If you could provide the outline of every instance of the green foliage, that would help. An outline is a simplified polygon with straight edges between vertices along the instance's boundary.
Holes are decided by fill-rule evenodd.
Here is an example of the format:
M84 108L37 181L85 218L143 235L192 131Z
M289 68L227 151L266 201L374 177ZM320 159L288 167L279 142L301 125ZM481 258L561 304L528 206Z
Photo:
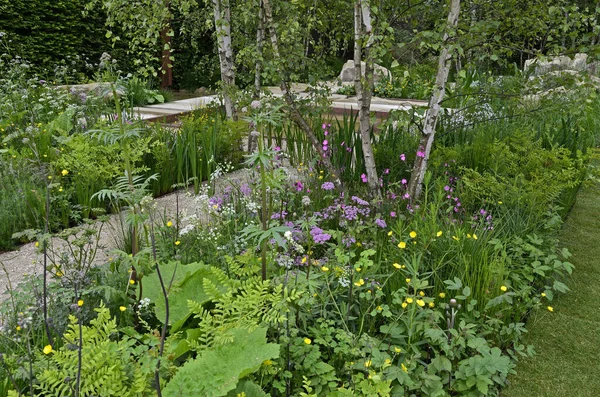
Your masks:
M36 387L36 394L42 396L72 396L74 383L77 375L78 359L78 341L81 335L82 342L81 385L80 394L85 395L112 396L148 396L152 395L149 383L154 371L153 360L147 350L147 346L136 346L136 341L126 338L116 341L110 339L117 333L117 325L115 320L111 318L109 310L102 306L97 310L97 318L92 320L90 326L82 326L80 334L77 318L71 315L69 329L64 335L66 344L49 355L41 357L36 364L36 373L39 383Z
M194 263L183 265L177 262L170 262L166 264L159 264L162 279L167 281L166 288L169 300L170 329L172 333L178 332L192 314L188 308L188 301L194 301L202 305L210 301L213 297L212 293L205 291L204 284L211 282L210 288L213 293L215 288L223 293L225 288L219 280L225 280L223 273L212 267L199 263ZM155 272L143 279L145 295L155 304L154 309L157 318L164 322L166 311L165 303L158 276Z
M164 389L163 394L167 396L196 396L200 395L213 396L225 396L230 391L235 389L239 380L257 371L265 360L278 358L280 346L272 343L267 343L266 336L267 328L257 328L250 332L245 328L233 328L228 331L228 343L220 345L204 350L198 357L187 362L181 367L173 378Z
M93 16L83 17L81 12L87 0L69 0L58 2L50 0L24 1L15 1L1 0L0 7L3 11L0 17L0 25L6 37L0 38L0 42L10 40L7 52L13 57L18 56L29 61L34 66L28 73L36 72L48 80L71 84L85 79L93 73L93 64L99 61L101 52L109 49L109 42L104 39L102 13L98 15L96 9Z

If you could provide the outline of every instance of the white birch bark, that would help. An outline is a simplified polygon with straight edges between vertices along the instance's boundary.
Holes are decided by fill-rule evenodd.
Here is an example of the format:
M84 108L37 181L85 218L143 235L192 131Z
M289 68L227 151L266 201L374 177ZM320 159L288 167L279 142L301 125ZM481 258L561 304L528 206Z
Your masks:
M235 117L235 112L232 98L232 94L235 84L235 73L233 59L233 55L230 24L231 24L230 7L229 0L212 0L214 15L220 65L221 77L223 88L223 96L226 114L227 118L232 119Z
M373 43L373 36L370 10L368 2L364 0L355 0L354 8L355 14L354 20L355 30L355 47L354 51L355 73L355 87L359 109L359 122L363 153L363 157L365 165L369 187L374 192L379 192L378 178L373 150L371 140L370 108L374 83L374 61L371 55L371 47ZM365 72L363 77L361 71L362 55L363 51L362 40L367 40L364 50L365 60Z
M450 41L450 37L449 30L455 30L458 23L458 19L460 10L460 0L452 0L450 11L448 15L446 31L443 37L443 43L439 59L435 85L429 102L429 106L425 116L419 151L422 155L416 157L408 189L412 201L418 199L422 190L422 185L427 169L428 162L431 151L432 144L434 140L436 124L438 119L441 108L441 103L445 95L445 88L451 64Z

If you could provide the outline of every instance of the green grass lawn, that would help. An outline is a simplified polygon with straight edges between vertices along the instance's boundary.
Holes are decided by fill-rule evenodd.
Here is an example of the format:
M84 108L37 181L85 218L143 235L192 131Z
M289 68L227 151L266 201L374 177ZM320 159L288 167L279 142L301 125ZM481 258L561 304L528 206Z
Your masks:
M569 215L560 236L561 245L568 248L573 255L570 260L575 266L572 278L566 281L572 291L551 303L555 313L541 310L531 316L528 322L529 333L524 342L534 345L537 353L534 357L521 360L516 368L517 374L509 378L510 384L502 393L502 397L600 397L600 186L596 185L580 189L576 204Z

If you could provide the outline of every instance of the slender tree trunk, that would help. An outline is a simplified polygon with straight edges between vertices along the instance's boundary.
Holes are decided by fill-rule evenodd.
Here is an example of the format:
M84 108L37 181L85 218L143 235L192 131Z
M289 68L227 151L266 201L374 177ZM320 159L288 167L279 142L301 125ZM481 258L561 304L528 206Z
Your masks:
M284 98L289 109L289 114L292 119L307 136L311 142L313 147L319 154L320 159L328 170L330 174L335 175L338 179L339 174L334 168L330 160L322 148L321 142L317 138L310 126L301 114L297 108L294 99L290 90L287 76L279 51L277 33L273 21L271 5L269 0L263 0L264 13L265 17L265 25L268 30L271 42L274 58L278 65L281 81L280 85Z
M408 189L408 192L413 200L418 199L421 193L423 180L425 175L433 141L434 140L436 124L438 119L441 108L441 103L445 94L445 87L448 77L451 62L450 43L451 36L450 31L454 31L458 23L458 19L460 10L460 0L452 0L451 7L448 17L446 31L443 37L443 42L438 64L438 69L434 88L425 117L423 130Z
M264 17L263 4L262 0L259 0L258 24L257 31L256 41L257 49L257 56L255 68L254 96L257 100L260 96L260 92L262 87L262 71L263 53L264 31Z
M224 104L227 118L232 119L236 118L232 96L232 92L235 86L235 73L233 59L233 55L231 39L231 31L230 27L231 21L229 0L213 0L213 7L219 55Z
M355 28L355 47L354 52L355 74L355 87L359 109L359 121L364 161L368 180L369 187L371 191L379 193L378 179L374 155L371 140L370 108L374 83L374 61L371 55L371 48L373 41L373 36L369 5L365 1L355 0L354 10L355 14L354 22ZM364 50L365 60L365 69L364 78L361 72L362 64L362 40L367 40Z
M167 20L165 26L160 34L163 47L162 51L161 70L161 88L166 89L172 85L172 74L171 51L171 36L168 34L171 30L170 24L170 20ZM164 5L167 9L170 5L170 0L164 0Z

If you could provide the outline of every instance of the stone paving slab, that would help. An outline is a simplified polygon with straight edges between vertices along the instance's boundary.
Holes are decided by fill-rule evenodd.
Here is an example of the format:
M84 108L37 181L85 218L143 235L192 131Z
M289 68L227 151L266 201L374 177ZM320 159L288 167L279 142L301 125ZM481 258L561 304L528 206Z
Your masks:
M175 101L161 104L157 104L134 108L134 114L142 120L155 121L171 122L175 120L180 116L219 101L216 95L198 97ZM427 107L427 101L408 99L392 99L373 97L371 105L371 111L381 118L386 117L389 112L395 110L408 110L415 107ZM332 113L337 114L346 114L358 111L358 105L356 96L349 96L338 94L331 94L329 98L332 102ZM290 88L294 94L301 98L306 98L309 94L309 86L305 84L295 84ZM278 87L266 87L272 92L274 96L279 97L283 96L281 89Z

